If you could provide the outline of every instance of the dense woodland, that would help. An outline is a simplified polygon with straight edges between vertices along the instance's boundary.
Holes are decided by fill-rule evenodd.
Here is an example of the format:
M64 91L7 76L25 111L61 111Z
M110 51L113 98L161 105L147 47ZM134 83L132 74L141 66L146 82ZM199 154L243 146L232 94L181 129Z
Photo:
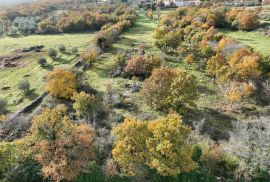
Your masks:
M234 181L239 182L249 181L264 182L270 181L270 84L270 57L255 51L250 47L218 32L221 28L234 31L254 31L264 26L261 20L262 8L258 7L250 9L220 6L212 6L209 2L197 7L181 7L167 12L160 1L153 8L122 4L104 5L90 5L84 2L52 1L43 3L35 3L13 7L8 7L0 11L0 34L13 37L54 34L81 33L87 31L96 31L84 49L73 46L71 50L62 44L58 44L58 49L48 48L46 52L38 51L34 55L40 69L47 70L44 80L44 93L39 93L43 100L28 111L15 117L8 111L9 101L0 97L0 182L10 182L73 181L77 182L132 181L148 181L159 182L163 181L198 182ZM60 66L51 68L48 61L57 62L64 55L72 55L77 62L69 68ZM26 78L17 86L25 97L31 94L31 83ZM101 71L99 66L110 62L105 68L100 80L109 82L97 82L94 74ZM145 26L150 33L138 31L143 24L152 24L154 28ZM137 42L129 37L143 35L145 39Z

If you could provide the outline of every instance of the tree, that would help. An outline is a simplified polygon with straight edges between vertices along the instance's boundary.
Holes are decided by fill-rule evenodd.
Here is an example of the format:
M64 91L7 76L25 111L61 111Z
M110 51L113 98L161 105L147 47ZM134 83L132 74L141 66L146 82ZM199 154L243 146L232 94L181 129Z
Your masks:
M123 174L130 176L138 175L143 173L140 169L143 169L146 160L149 159L148 152L146 146L146 139L149 135L149 131L148 131L146 122L142 122L136 119L130 118L126 118L123 124L118 126L113 129L113 133L118 139L115 144L113 151L112 149L112 154L116 162L121 166L121 170Z
M168 103L170 103L171 107L177 111L182 112L184 112L187 107L192 106L196 106L195 102L199 97L197 89L197 86L198 84L195 76L186 72L180 72L179 76L174 79L173 80L173 81L170 88L170 94L168 98Z
M183 172L189 172L196 168L196 164L192 159L192 146L187 142L189 134L192 130L182 124L182 120L180 116L176 114L169 114L167 117L161 118L151 121L145 122L130 118L125 120L124 123L113 129L113 133L117 136L118 139L112 153L114 158L121 168L125 175L129 175L134 176L143 173L144 166L155 170L160 174L164 176L175 176Z
M53 21L49 18L47 18L43 19L39 24L38 22L38 31L41 33L51 33L55 32L55 26Z
M23 92L25 95L29 94L30 90L30 84L28 80L22 80L24 81L20 81L18 84L18 88L23 91Z
M57 51L54 49L50 48L48 51L48 56L53 59L55 59L57 55Z
M239 24L239 29L246 30L253 30L259 27L260 21L259 23L258 12L256 11L252 11L246 10L241 12L237 15L236 19Z
M41 67L45 67L47 63L47 62L46 58L42 57L38 59L38 63Z
M72 123L70 119L66 115L66 109L64 105L59 105L52 109L46 109L39 115L34 118L32 122L31 131L31 135L34 141L33 151L35 160L42 166L41 170L44 177L47 178L51 178L55 181L71 181L76 178L79 173L87 171L89 164L94 156L93 145L94 131L85 124L77 125Z
M166 112L172 109L182 112L184 111L186 107L195 105L194 102L198 97L197 90L197 84L195 76L187 74L187 73L179 69L172 69L164 67L153 69L152 75L144 82L142 91L141 92L147 103L152 107Z
M238 102L241 101L241 94L237 88L233 88L227 95L228 98L231 102L231 109L232 107L234 102Z
M137 56L133 56L128 62L127 65L124 70L127 73L132 76L138 76L145 77L149 77L153 69L161 66L161 60L159 56L151 55L147 57L146 57L142 55L135 55Z
M75 92L72 98L74 101L73 107L76 111L77 116L81 117L82 116L86 115L88 113L92 110L94 109L95 105L95 96L93 95L88 94L84 92L80 92L80 93Z
M188 54L186 58L184 59L184 63L188 65L192 65L195 61L194 55L192 54Z
M174 30L170 31L167 29L163 27L159 27L157 28L156 28L153 34L153 38L157 40L155 40L155 45L159 48L166 53L170 53L170 51L178 48L182 41L183 37L183 35L181 31L179 30Z
M243 48L236 50L232 55L228 63L230 67L229 70L230 71L229 76L230 79L233 79L237 81L247 81L251 79L256 78L261 74L260 71L259 67L260 63L260 59L261 59L259 55L248 48Z
M58 68L48 73L46 85L45 83L45 90L51 94L52 95L59 98L70 99L76 91L77 84L76 82L76 78L75 74L69 71L67 71L62 68Z
M222 82L227 79L226 74L228 71L228 64L226 58L221 54L219 53L214 56L211 57L207 62L207 68L206 68L208 73L215 79L217 78L220 82Z

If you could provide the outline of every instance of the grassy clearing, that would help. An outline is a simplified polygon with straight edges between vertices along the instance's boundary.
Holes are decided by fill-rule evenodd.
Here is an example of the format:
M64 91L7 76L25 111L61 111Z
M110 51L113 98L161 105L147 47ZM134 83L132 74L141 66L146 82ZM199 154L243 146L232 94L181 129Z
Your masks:
M8 111L13 112L17 111L38 95L43 92L44 83L44 79L47 73L51 70L57 67L61 67L68 68L76 61L76 57L74 55L64 54L59 54L57 59L53 61L50 57L49 59L46 52L39 53L33 53L27 54L27 56L19 61L23 63L23 66L12 68L5 68L0 71L0 88L7 87L11 89L5 90L0 89L0 97L8 99ZM34 45L44 45L46 49L51 48L56 48L60 44L64 44L68 50L74 46L78 47L80 51L84 50L93 37L94 33L84 33L80 34L74 34L52 35L33 35L25 37L17 38L12 38L8 37L0 39L0 50L4 49L2 53L9 54L15 50ZM24 96L22 92L17 88L18 82L24 79L28 79L31 85L32 93L28 96ZM42 69L38 64L37 59L42 56L47 58L48 66Z
M270 37L262 35L261 33L253 31L249 32L245 31L233 31L225 29L219 29L219 31L225 35L234 39L251 47L256 51L260 52L262 55L266 56L270 55Z
M27 47L38 45L44 45L46 49L47 48L58 48L56 47L60 44L64 44L65 45L67 49L69 49L76 46L77 47L82 50L85 48L91 39L93 32L87 32L83 33L64 34L46 35L32 35L28 36L12 37L8 37L0 38L0 56L3 55L9 54L17 50Z

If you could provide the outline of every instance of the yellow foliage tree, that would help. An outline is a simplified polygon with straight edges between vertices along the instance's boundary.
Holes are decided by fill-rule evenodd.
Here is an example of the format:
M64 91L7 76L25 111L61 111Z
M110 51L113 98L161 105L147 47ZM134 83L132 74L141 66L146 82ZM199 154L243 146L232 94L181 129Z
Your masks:
M115 144L115 146L112 152L114 158L121 167L123 173L128 176L134 176L142 173L140 169L142 169L144 165L146 160L149 159L148 152L146 146L146 138L149 137L149 133L146 122L142 122L139 120L131 118L126 118L123 124L118 126L113 129L113 133L118 139Z
M45 178L51 177L54 181L72 181L79 173L87 170L89 163L94 155L93 149L93 145L94 131L85 124L77 125L73 124L70 120L66 115L66 109L64 105L59 105L53 109L46 109L39 115L34 118L32 122L31 133L34 143L33 149L34 155L35 160L42 166L41 172Z
M115 128L113 132L117 137L115 148L113 150L113 156L120 166L125 175L129 175L134 176L142 173L143 166L146 166L157 171L160 174L166 176L175 176L182 172L188 172L196 168L196 164L192 159L193 148L191 146L187 141L190 132L191 132L190 128L183 125L181 117L176 114L169 114L167 117L145 122L134 119L126 119L124 123Z
M216 55L211 57L207 62L207 68L206 68L208 73L216 79L216 77L219 81L224 82L225 79L226 81L226 76L228 68L228 64L226 59L222 54L218 54Z
M97 51L94 49L92 49L86 52L82 53L80 57L81 57L84 64L89 67L92 67L93 63L96 62L98 55Z
M76 82L76 78L75 74L69 71L67 71L62 68L58 68L50 72L49 73L47 77L47 82L44 89L52 95L59 98L70 99L76 91L77 84Z
M184 63L188 65L192 65L195 61L195 58L193 54L188 54L186 58L184 59Z
M238 89L234 88L230 91L229 92L227 95L227 97L231 102L231 109L233 105L233 103L241 101L241 94Z

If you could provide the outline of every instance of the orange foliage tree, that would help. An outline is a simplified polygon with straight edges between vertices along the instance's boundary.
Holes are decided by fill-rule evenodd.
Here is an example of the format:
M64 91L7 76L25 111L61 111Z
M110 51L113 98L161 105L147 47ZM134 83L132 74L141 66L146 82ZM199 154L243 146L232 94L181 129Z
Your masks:
M58 68L48 73L47 79L48 79L45 86L45 90L51 94L52 95L59 98L70 99L73 95L74 92L76 92L77 83L76 82L76 78L75 74L62 68Z
M151 55L146 57L142 55L137 55L133 57L128 61L127 65L124 70L126 72L130 75L133 76L139 76L146 77L150 76L151 73L154 68L157 68L161 66L161 60L160 56Z
M42 166L41 172L45 178L51 178L55 181L72 181L79 173L87 170L92 159L94 155L93 149L93 145L94 131L85 124L77 125L73 124L70 119L66 115L66 109L64 105L59 105L53 109L46 109L39 115L34 118L32 122L31 133L34 143L33 149L34 155L35 160Z

